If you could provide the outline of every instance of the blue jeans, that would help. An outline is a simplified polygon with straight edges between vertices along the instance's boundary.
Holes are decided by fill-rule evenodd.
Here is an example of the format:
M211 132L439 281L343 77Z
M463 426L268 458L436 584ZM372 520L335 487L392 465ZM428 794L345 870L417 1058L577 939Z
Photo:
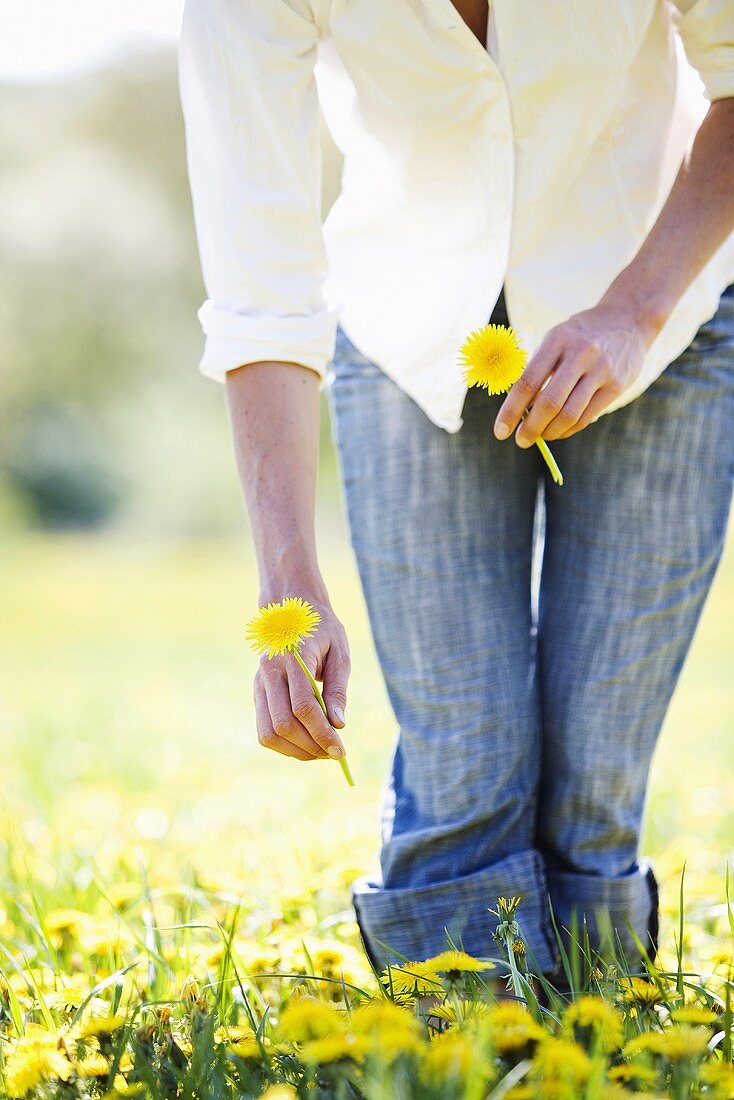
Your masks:
M380 871L352 882L352 900L366 948L374 964L427 957L447 948L446 931L471 954L494 955L497 896L523 895L518 918L532 965L552 973L560 963L548 902L560 927L585 917L594 947L611 928L629 956L638 955L630 927L654 955L657 932L657 891L652 869L639 858L639 841L651 756L722 553L734 481L734 284L690 345L640 396L569 439L551 442L566 484L555 486L538 450L496 440L491 427L503 398L474 388L467 393L462 429L451 435L433 424L411 398L349 342L341 328L327 387L349 527L378 657L398 727L382 792ZM492 319L505 321L501 297Z

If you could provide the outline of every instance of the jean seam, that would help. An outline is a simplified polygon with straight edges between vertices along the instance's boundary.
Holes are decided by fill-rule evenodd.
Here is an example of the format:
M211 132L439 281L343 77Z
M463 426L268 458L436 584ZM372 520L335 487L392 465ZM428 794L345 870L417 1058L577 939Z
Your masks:
M539 895L539 906L540 912L539 921L542 932L545 936L548 948L556 969L561 965L561 957L550 913L550 895L544 861L539 851L537 857L537 872Z
M645 944L645 948L650 954L651 962L657 957L659 945L659 886L652 865L648 863L645 876L650 896L651 909L648 919L648 933L650 944Z

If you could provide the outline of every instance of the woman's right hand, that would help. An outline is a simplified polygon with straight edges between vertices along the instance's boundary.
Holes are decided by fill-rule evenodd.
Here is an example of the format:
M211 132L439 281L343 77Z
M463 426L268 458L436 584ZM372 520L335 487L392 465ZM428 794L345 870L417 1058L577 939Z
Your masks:
M284 755L302 760L337 759L345 754L344 746L334 727L341 729L345 724L346 689L350 670L349 647L344 629L328 603L304 596L322 617L313 636L304 640L299 651L312 676L323 684L322 692L329 720L324 714L305 674L291 653L269 658L263 655L254 682L254 697L258 738L260 744Z
M292 362L258 361L227 372L227 393L236 456L250 519L260 581L259 606L280 601L283 597L297 595L308 601L322 617L314 634L303 642L299 653L314 679L322 682L328 718L323 713L307 677L292 654L262 659L253 686L259 744L300 760L339 758L345 751L336 729L343 727L347 684L350 668L349 650L344 628L334 614L317 561L314 520L321 396L319 375L315 370Z

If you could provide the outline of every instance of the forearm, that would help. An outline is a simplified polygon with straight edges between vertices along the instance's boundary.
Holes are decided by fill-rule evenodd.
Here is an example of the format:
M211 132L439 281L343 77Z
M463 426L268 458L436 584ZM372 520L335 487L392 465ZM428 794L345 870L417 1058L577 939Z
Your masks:
M697 132L689 154L682 164L670 193L645 241L632 261L615 279L602 299L603 304L623 303L634 319L648 333L650 341L655 337L687 288L734 229L734 97L713 101Z
M328 603L325 587L317 563L314 521L320 414L319 376L309 368L281 362L259 362L228 372L226 388L237 464L249 517L260 577L260 601L277 600L288 594L302 594Z
M696 134L695 139L653 227L630 264L621 271L595 306L579 313L549 331L517 381L511 387L497 415L494 428L497 438L504 439L517 429L517 444L530 447L536 439L564 439L586 428L637 379L649 348L686 290L734 229L734 98L714 100ZM532 409L523 421L526 408Z

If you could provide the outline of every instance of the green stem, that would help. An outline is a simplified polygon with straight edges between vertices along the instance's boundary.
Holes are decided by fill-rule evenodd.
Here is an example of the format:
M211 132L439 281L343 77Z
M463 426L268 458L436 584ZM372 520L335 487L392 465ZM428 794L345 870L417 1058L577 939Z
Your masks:
M449 995L450 1000L454 1009L457 1025L463 1024L464 1020L464 1016L458 993L455 988L451 988Z
M506 936L504 940L505 949L507 954L510 971L510 979L515 996L520 1000L524 1000L524 992L522 978L518 970L514 954L514 949L513 945L514 941L512 937Z
M293 652L298 663L306 675L316 698L324 714L328 718L327 709L321 692L315 680L300 655L299 651L294 649ZM345 755L338 760L348 784L351 786L355 785Z
M545 440L540 437L535 441L548 466L554 481L559 485L563 485L563 476Z
M563 476L545 440L539 436L535 441L551 473L553 479L558 485L563 485ZM527 416L530 410L526 409L521 418L523 421Z

